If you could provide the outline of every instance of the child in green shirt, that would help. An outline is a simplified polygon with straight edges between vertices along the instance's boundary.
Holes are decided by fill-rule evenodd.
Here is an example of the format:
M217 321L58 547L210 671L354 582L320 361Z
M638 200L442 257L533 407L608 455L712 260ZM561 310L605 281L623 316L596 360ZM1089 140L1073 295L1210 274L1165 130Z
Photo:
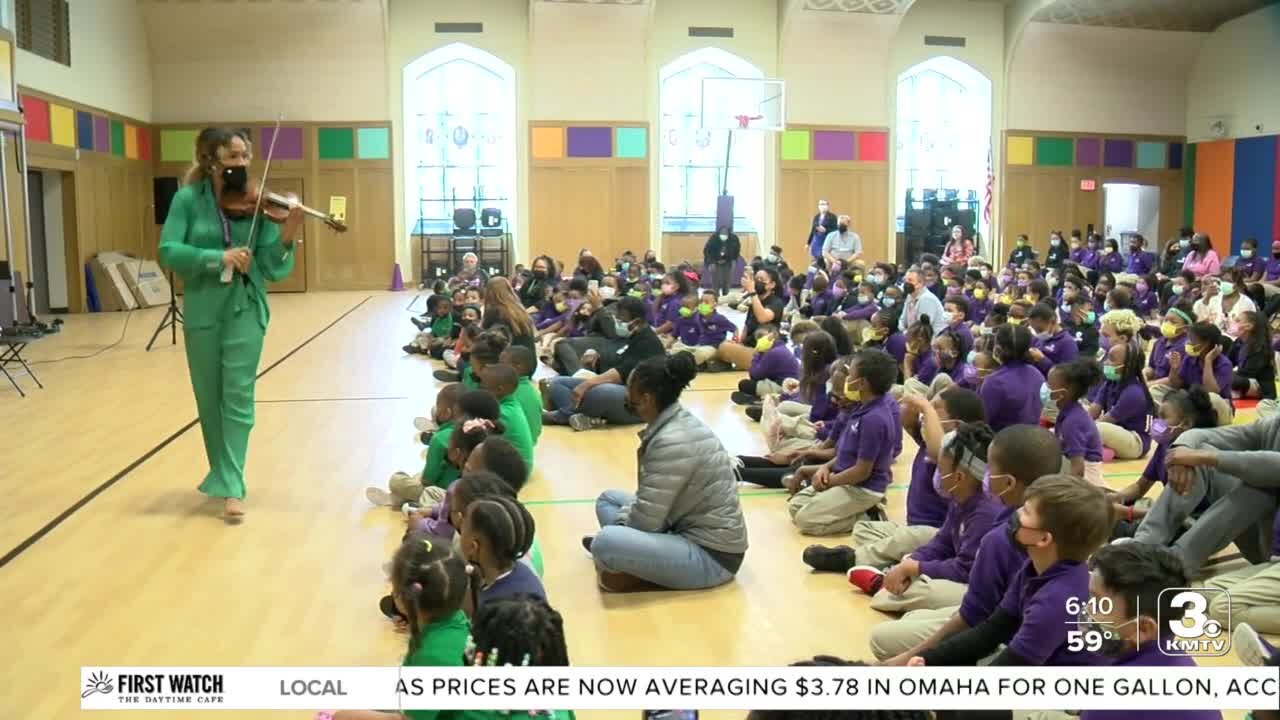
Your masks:
M527 594L494 600L484 604L475 615L465 653L466 663L476 667L493 666L570 666L561 615L543 599ZM574 712L565 710L525 712L492 710L479 712L479 716L488 720L511 720L533 716L540 718L553 717L557 720L575 720Z
M480 376L482 387L497 399L500 407L500 416L504 429L502 434L514 445L526 462L528 473L532 474L534 463L534 444L532 434L523 409L514 394L519 382L519 375L511 365L495 364L484 367Z
M526 417L535 447L542 430L542 417L543 407L541 395L530 379L536 369L537 362L533 352L524 346L511 345L500 355L500 362L513 367L520 378L514 394Z
M434 505L443 498L443 489L459 477L459 469L448 462L447 455L455 419L459 414L458 402L465 388L461 383L453 383L442 388L437 395L432 417L437 427L428 446L427 460L422 472L414 477L402 472L394 473L389 481L387 491L379 487L368 487L365 496L375 505L399 508L406 502L426 506Z

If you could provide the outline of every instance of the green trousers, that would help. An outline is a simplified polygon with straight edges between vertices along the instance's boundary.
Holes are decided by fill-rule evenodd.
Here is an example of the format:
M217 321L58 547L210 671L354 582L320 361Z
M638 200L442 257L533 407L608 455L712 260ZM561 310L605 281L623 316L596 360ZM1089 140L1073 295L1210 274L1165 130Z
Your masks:
M255 305L249 303L239 311L228 311L219 323L209 328L184 328L185 345L190 375L197 405L206 454L210 469L198 490L214 498L245 498L244 469L250 431L254 425L255 381L264 338L264 329Z

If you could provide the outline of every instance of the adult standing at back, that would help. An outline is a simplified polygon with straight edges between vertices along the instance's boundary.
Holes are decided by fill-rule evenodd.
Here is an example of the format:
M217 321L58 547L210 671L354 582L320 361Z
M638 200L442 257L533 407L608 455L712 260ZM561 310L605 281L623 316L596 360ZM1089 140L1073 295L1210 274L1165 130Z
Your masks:
M254 390L263 341L270 314L266 296L267 282L285 279L294 267L294 237L301 224L302 214L295 204L285 224L277 225L263 217L227 218L219 203L224 193L246 190L252 146L241 130L210 127L202 131L196 140L195 161L184 177L184 187L175 194L160 236L159 263L183 278L185 322L183 326L186 355L210 470L198 489L207 496L224 499L224 517L231 521L243 517L244 471L250 432L254 424Z
M741 241L729 226L721 226L716 233L709 237L704 247L704 261L707 269L713 273L714 288L719 296L723 296L728 293L731 271L741 253Z
M847 265L850 261L858 259L862 252L862 242L860 236L850 229L851 218L847 215L839 215L836 231L827 233L822 248L822 255L826 262L829 270L833 270L837 263Z
M827 234L837 229L837 218L831 212L827 200L819 200L817 213L812 220L809 230L809 254L814 259L822 257L824 244Z
M940 336L949 324L941 300L925 286L921 272L917 267L909 269L904 279L903 291L906 297L904 307L899 319L899 330L905 333L911 327L922 317L928 317L933 330L934 337Z
M731 581L741 566L748 546L747 530L738 495L736 478L731 459L713 431L679 404L680 395L697 373L691 353L653 357L638 364L627 380L626 403L645 424L637 454L637 492L609 490L599 496L595 508L601 532L582 541L594 559L601 588L615 593L655 586L666 589L689 590L714 587Z

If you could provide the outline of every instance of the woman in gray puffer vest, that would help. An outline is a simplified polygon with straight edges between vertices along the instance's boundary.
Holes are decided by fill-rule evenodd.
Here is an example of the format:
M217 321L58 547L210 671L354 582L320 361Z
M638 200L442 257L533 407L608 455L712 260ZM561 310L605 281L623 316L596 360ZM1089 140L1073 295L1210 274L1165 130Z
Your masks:
M683 590L710 588L729 582L740 568L748 545L746 525L738 496L732 461L713 431L681 406L678 398L697 373L693 356L684 352L647 359L638 365L627 380L626 409L647 423L639 436L637 493L608 489L597 499L596 511L601 530L597 535L584 537L583 544L595 560L601 588L612 593L657 588Z

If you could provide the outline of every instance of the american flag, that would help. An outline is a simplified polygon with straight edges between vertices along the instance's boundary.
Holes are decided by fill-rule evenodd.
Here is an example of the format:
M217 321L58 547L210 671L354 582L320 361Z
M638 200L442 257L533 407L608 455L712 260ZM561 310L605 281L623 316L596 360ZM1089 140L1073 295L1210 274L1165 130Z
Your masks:
M992 154L990 148L988 153L987 176L984 199L983 212L982 213L984 224L990 225L991 220L994 186L994 177L992 165Z

